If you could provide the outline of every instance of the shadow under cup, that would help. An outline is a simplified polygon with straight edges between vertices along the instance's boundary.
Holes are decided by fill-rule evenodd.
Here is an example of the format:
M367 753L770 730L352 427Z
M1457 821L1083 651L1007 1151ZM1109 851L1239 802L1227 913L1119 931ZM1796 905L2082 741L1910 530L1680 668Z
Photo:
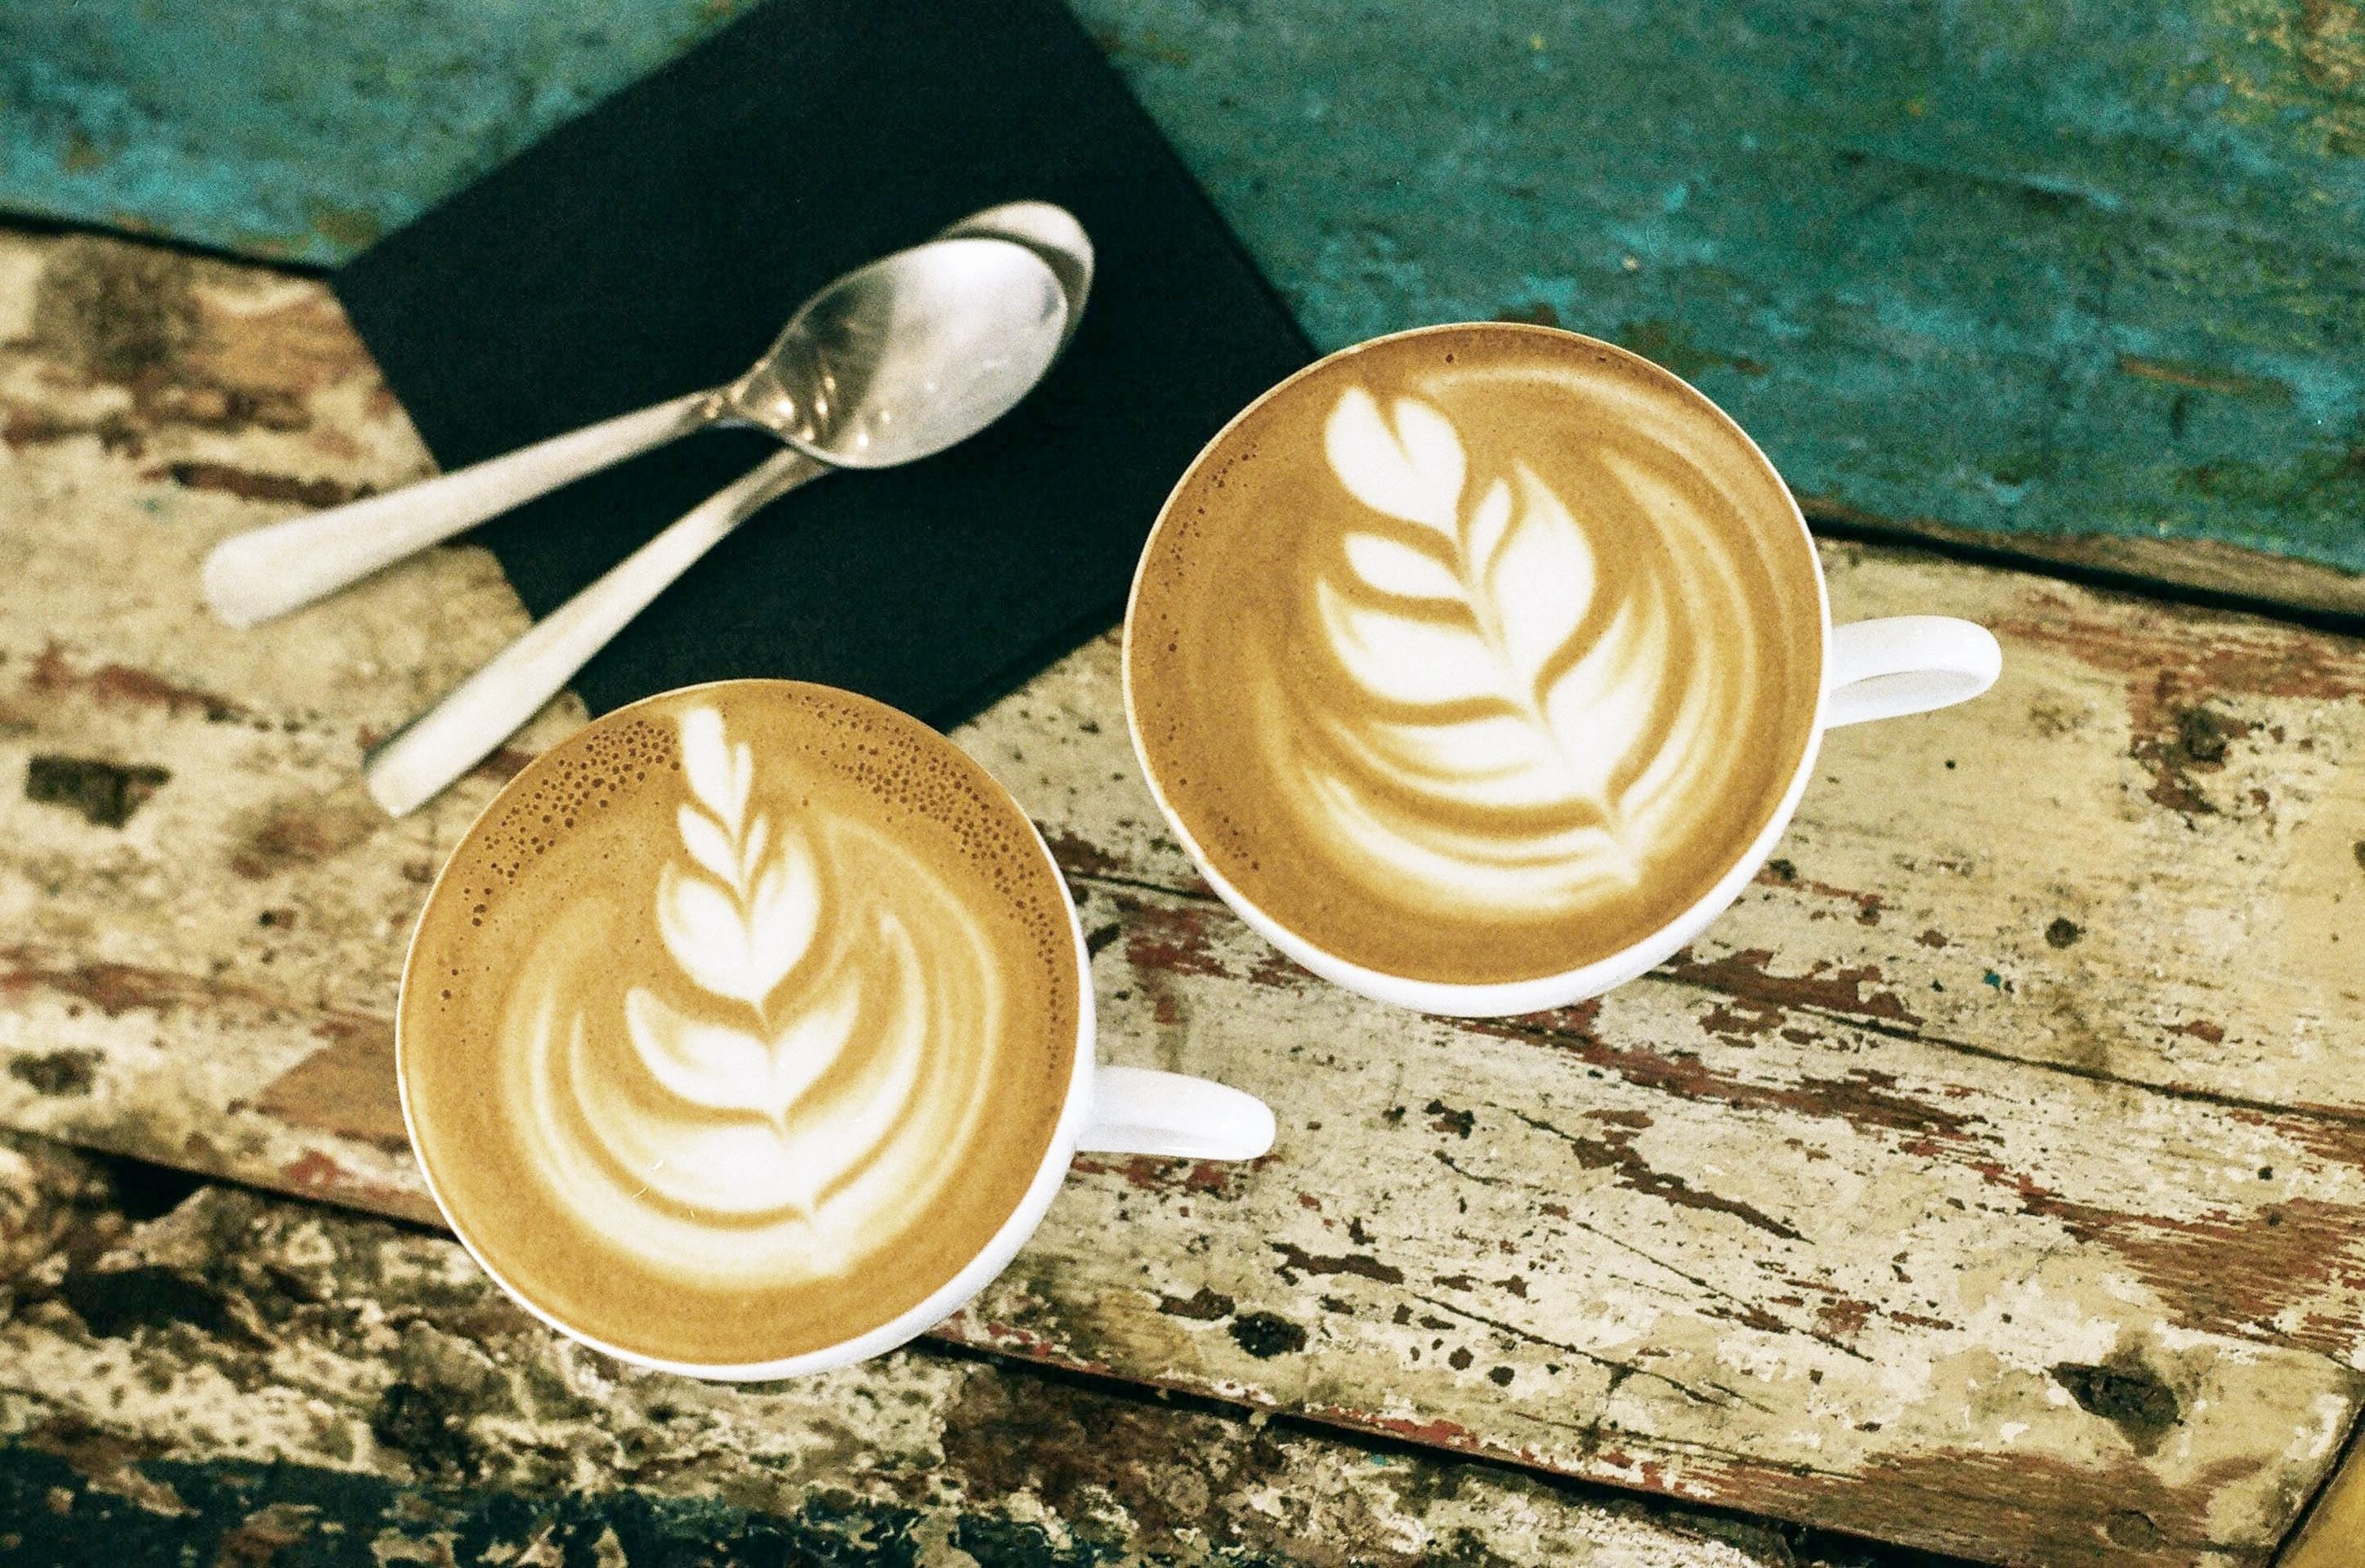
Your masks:
M1995 678L1993 639L1967 623L1916 618L1832 631L1820 563L1801 514L1771 463L1732 419L1675 375L1613 345L1554 329L1485 322L1420 329L1340 351L1272 388L1210 441L1168 498L1138 565L1126 622L1123 687L1135 746L1158 803L1211 886L1266 939L1319 975L1378 999L1440 1013L1500 1014L1565 1004L1630 978L1671 955L1737 896L1788 822L1827 724L1943 705L1982 690ZM1883 706L1833 716L1825 689L1855 679L1909 683Z
M433 1197L455 1233L498 1284L551 1327L627 1361L714 1378L775 1377L846 1363L892 1347L944 1318L1000 1271L1041 1218L1063 1176L1091 1104L1093 1013L1081 933L1064 881L1029 820L981 767L919 722L854 694L791 681L734 681L663 694L601 717L528 767L489 805L445 865L413 935L398 1014L397 1054L406 1125Z

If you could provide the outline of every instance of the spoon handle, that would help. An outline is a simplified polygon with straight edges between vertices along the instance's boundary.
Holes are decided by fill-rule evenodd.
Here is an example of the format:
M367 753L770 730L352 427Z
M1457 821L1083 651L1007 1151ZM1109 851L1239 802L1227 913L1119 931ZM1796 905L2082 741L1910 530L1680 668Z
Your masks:
M793 450L783 450L701 503L528 631L441 700L373 750L363 767L367 791L391 815L401 816L435 796L521 727L600 649L696 560L768 501L828 471L827 466Z
M317 513L248 531L223 542L208 554L201 573L205 599L217 616L232 626L248 627L275 618L535 497L694 430L704 423L702 391L676 398L571 431L432 479Z

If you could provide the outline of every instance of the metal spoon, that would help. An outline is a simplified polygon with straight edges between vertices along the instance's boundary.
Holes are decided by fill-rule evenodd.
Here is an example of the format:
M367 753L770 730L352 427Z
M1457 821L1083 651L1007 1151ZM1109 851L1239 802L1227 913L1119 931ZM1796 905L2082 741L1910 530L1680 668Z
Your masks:
M804 433L808 389L798 377L814 370L807 334L793 321L760 359L736 380L577 430L397 491L246 532L219 543L204 562L201 581L205 599L219 619L242 629L275 619L518 505L624 459L716 423L754 424L811 452ZM1073 330L1093 268L1092 248L1073 217L1051 203L1016 202L985 209L951 227L938 237L997 238L1026 245L1051 268L1070 305L1067 332ZM843 450L829 459L835 466L882 466L899 460L887 446Z
M1055 360L1070 317L1068 299L1052 267L1032 248L1005 239L967 236L933 241L847 274L808 301L757 370L724 390L736 415L777 432L791 445L701 504L549 616L371 753L363 768L368 792L390 814L400 816L434 796L521 726L602 645L693 562L766 502L835 467L880 468L926 457L981 430L1020 401Z
M1063 332L1062 346L1072 338L1082 319L1095 270L1095 251L1082 223L1063 207L1038 200L1020 200L994 206L976 212L940 231L936 238L978 237L1000 238L1028 246L1043 259L1058 277L1068 304L1068 321Z

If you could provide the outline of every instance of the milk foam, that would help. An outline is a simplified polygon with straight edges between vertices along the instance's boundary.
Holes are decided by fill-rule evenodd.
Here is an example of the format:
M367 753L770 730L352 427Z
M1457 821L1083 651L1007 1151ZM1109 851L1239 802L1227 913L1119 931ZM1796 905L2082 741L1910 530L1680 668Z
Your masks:
M1082 984L1065 890L1026 820L975 764L915 722L853 695L790 682L734 682L653 700L598 722L531 767L469 832L433 894L405 975L400 1054L407 1104L421 1159L462 1236L511 1288L592 1338L646 1355L715 1366L763 1362L835 1343L888 1321L949 1281L1014 1212L1048 1150L1075 1058Z
M1728 420L1674 376L1605 343L1537 328L1475 324L1404 334L1333 356L1274 389L1216 440L1177 487L1151 536L1128 611L1125 676L1130 713L1150 776L1210 867L1266 914L1323 950L1373 970L1417 980L1478 984L1563 974L1644 938L1707 893L1770 817L1811 737L1821 683L1821 591L1811 550L1781 480Z
M1518 455L1495 475L1473 475L1463 435L1444 411L1417 396L1395 397L1385 410L1362 386L1340 393L1325 425L1325 455L1339 486L1362 510L1343 515L1328 568L1312 577L1310 618L1361 701L1322 701L1275 668L1271 697L1258 704L1264 743L1315 811L1314 826L1445 902L1563 912L1641 880L1653 846L1716 792L1717 770L1701 749L1752 686L1746 643L1728 667L1711 670L1677 657L1676 642L1701 620L1752 617L1721 540L1682 497L1615 453L1602 459L1621 493L1565 498ZM1620 571L1604 564L1604 535L1639 513L1656 520L1666 545ZM1305 718L1328 745L1306 746Z
M639 918L656 932L667 965L614 996L602 973L612 966L616 913L585 902L555 924L531 954L496 1033L508 1097L521 1107L524 1148L562 1205L649 1265L703 1281L760 1282L835 1272L908 1224L954 1168L983 1107L982 1088L1002 1048L1000 984L987 932L925 860L861 824L809 821L786 801L757 800L750 748L730 743L715 710L696 706L679 716L684 798L674 813L678 841ZM586 1011L601 1005L613 1013L587 1029Z

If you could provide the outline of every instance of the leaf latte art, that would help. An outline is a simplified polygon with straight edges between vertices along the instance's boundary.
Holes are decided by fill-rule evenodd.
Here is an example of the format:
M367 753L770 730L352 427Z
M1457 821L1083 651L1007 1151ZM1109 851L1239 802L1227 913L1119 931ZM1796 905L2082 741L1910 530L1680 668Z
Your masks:
M1514 328L1466 328L1410 334L1328 360L1268 396L1213 445L1168 505L1138 583L1127 644L1127 686L1149 771L1214 868L1273 919L1348 961L1408 978L1475 983L1565 972L1643 937L1702 895L1773 812L1810 727L1820 671L1820 591L1786 492L1746 439L1671 375L1586 339Z
M1598 554L1567 503L1523 461L1481 488L1471 483L1463 440L1444 414L1418 398L1398 398L1388 420L1365 389L1344 392L1326 425L1326 454L1344 488L1373 513L1372 527L1342 532L1343 573L1316 579L1317 615L1337 659L1372 701L1354 710L1317 709L1313 715L1328 745L1301 758L1310 790L1363 852L1404 873L1493 903L1575 904L1597 887L1630 887L1640 879L1654 830L1683 805L1683 788L1698 777L1685 759L1727 714L1718 696L1734 691L1670 656L1686 606L1664 573L1605 580ZM1651 481L1611 462L1631 501Z
M973 767L931 735L938 757L895 732L862 734L854 722L884 724L859 700L829 694L845 706L814 735L757 700L668 700L621 736L633 765L594 756L579 770L630 788L551 782L539 812L531 798L475 849L489 925L469 927L448 1014L482 1049L475 1103L442 1070L418 1070L406 1033L405 1069L418 1122L422 1079L452 1126L444 1152L422 1139L439 1191L479 1184L479 1200L534 1214L534 1224L462 1229L495 1270L617 1316L620 1282L648 1295L601 1338L677 1360L715 1361L717 1345L759 1341L765 1360L859 1332L927 1294L1008 1214L1041 1157L1074 1046L1074 983L1059 886L1023 818L992 824Z
M997 980L984 939L928 865L862 829L776 818L752 808L750 748L727 743L719 713L700 706L680 717L680 758L690 798L676 811L681 853L666 863L655 890L653 920L673 968L622 989L618 1049L600 1050L569 998L603 990L570 969L605 960L563 921L532 957L502 1055L553 1181L570 1205L662 1265L687 1266L707 1278L779 1268L745 1233L748 1226L796 1228L798 1266L840 1272L867 1233L923 1189L944 1148L963 1142L981 1106L968 1061L923 1073L930 1039L947 1034L947 1014L991 1018L998 1010ZM900 908L858 899L863 885L900 887Z

